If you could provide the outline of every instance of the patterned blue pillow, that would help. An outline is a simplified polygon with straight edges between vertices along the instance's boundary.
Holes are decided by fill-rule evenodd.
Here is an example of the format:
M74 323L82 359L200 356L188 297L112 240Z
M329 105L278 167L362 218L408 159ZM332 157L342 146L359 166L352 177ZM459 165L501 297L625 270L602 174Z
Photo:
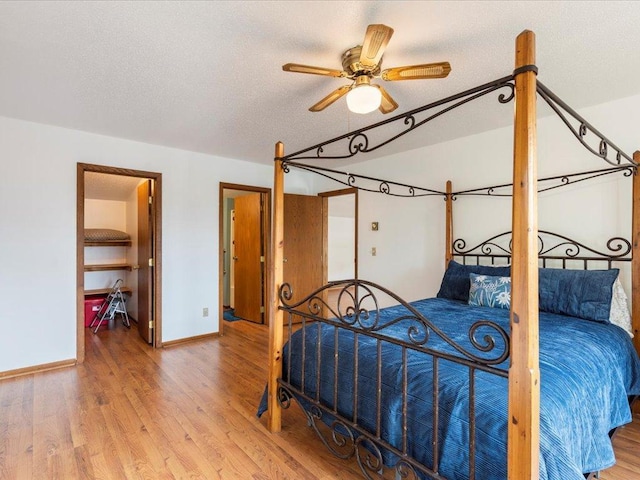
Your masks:
M511 281L511 277L501 277L475 274L471 273L470 278L469 305L482 306L509 309L510 305Z
M468 302L469 298L470 280L470 273L475 274L493 276L510 276L510 266L476 265L469 265L461 264L451 259L442 280L441 287L436 297Z

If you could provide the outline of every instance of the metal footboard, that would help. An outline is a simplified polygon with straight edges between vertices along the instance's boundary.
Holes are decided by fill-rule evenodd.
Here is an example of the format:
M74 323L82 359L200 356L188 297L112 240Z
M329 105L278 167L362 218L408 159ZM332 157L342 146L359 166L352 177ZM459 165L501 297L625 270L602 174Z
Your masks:
M355 457L365 478L386 478L391 471L398 478L418 478L443 479L440 469L442 416L438 403L442 384L440 364L444 361L454 363L468 375L469 479L475 479L476 430L475 389L477 372L485 372L507 378L507 371L497 367L509 357L509 336L498 324L485 320L474 323L468 333L471 350L455 342L411 305L381 286L362 280L347 280L327 284L300 301L291 304L292 290L286 283L280 290L281 309L285 314L288 345L285 349L283 375L278 381L278 398L283 408L288 408L293 400L300 404L309 422L327 448L336 456L345 459ZM430 452L423 452L428 461L417 460L408 433L408 418L410 379L408 358L423 358L415 355L429 356L431 364L431 411L423 413L431 422ZM382 411L383 377L390 375L386 368L383 352L392 352L400 358L398 412L400 433L393 442L386 430L386 412ZM392 315L382 315L381 301L395 304ZM340 376L339 365L348 364L351 376L348 380ZM344 341L351 343L350 354L340 350L339 344ZM350 405L341 404L345 389L349 390ZM328 291L338 291L336 301L328 301ZM374 411L361 408L365 401L375 406ZM327 391L326 382L332 382L331 390ZM363 394L375 397L363 399ZM376 385L362 384L365 380Z

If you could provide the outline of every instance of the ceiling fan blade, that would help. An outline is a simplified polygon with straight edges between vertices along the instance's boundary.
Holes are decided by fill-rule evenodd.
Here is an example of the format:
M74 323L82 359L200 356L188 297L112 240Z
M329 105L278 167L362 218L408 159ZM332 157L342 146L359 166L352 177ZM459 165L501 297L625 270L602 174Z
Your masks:
M383 80L390 81L420 79L445 78L450 73L451 69L449 62L438 62L440 63L423 64L410 66L398 67L386 69L381 72L381 77Z
M374 69L380 61L387 45L394 31L392 28L381 24L373 24L368 26L362 46L360 61L361 65L370 69Z
M348 92L352 87L347 85L348 86L343 86L335 90L318 102L308 109L313 112L318 112L324 109L329 106Z
M335 77L340 77L344 76L344 72L334 69L304 65L292 63L288 63L282 66L283 71L299 73L312 74Z
M398 105L395 101L382 86L375 84L371 84L379 89L382 95L381 102L379 109L383 114L389 113L396 109Z

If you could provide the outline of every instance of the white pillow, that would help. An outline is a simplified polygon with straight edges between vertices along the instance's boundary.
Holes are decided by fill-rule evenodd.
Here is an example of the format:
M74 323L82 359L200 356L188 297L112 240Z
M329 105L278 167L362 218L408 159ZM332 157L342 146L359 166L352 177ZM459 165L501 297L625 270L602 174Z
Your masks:
M627 298L618 275L612 287L612 297L609 322L620 327L627 331L632 338L634 336L632 331L631 318L628 305Z

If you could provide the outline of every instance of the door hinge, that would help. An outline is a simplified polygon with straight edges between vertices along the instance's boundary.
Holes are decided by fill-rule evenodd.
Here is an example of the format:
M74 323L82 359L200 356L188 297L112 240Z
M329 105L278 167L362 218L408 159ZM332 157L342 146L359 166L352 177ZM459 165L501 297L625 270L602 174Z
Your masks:
M149 321L149 329L153 329L154 327L154 323L153 321Z
M260 308L260 313L264 313L265 312L265 308L266 307L262 306Z
M148 265L149 267L153 267L154 265L154 260L153 258L149 258Z
M263 256L260 257L260 262L263 263L265 262L265 257Z
M151 204L153 203L153 198L154 197L150 196L148 198L148 203Z

